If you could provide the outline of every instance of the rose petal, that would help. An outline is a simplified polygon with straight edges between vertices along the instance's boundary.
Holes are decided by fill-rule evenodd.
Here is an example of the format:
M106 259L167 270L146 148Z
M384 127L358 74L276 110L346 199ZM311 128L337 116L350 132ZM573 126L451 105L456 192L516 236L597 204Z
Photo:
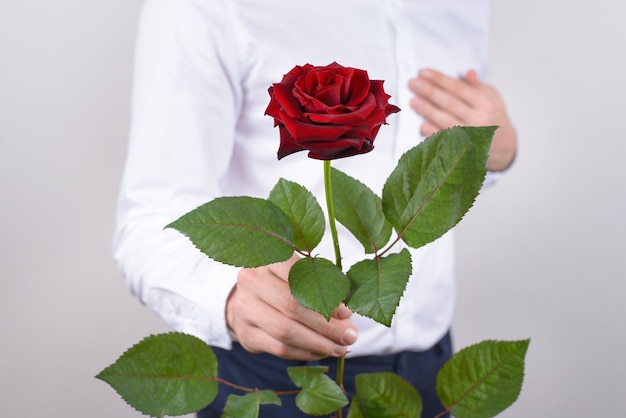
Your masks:
M267 108L266 109L265 114L274 117L276 117L279 113L282 107L278 101L274 98L274 87L270 86L268 90L269 94L271 98ZM276 127L276 122L275 125Z
M279 126L280 138L280 144L279 149L277 154L279 160L286 156L306 149L299 145L294 141L292 136L283 124Z
M294 117L302 117L302 108L300 104L296 98L292 94L292 87L287 84L274 84L274 94L273 98L281 105L283 109L289 116Z
M303 112L326 113L331 112L334 106L330 106L314 97L296 88L295 87L293 94L301 105Z
M349 108L359 106L364 101L371 91L370 88L370 81L367 72L363 70L354 69L349 81L345 86L346 90L344 93L342 102Z
M342 139L331 144L324 143L316 144L317 146L309 152L308 156L315 159L328 160L347 157L370 152L373 148L373 144L371 141L360 138L342 138Z
M342 113L338 114L332 113L321 114L304 112L303 116L307 117L312 121L318 123L341 124L346 124L361 123L369 117L376 107L376 98L370 93L359 108L352 112L348 113Z
M307 119L303 120L289 117L286 113L281 112L281 120L293 137L295 142L300 143L319 139L334 140L353 127L350 126L334 125L321 125L312 123Z
M331 78L319 83L317 89L312 92L313 97L320 102L328 106L334 106L343 104L342 95L343 86L346 81L345 78L339 75L335 75Z

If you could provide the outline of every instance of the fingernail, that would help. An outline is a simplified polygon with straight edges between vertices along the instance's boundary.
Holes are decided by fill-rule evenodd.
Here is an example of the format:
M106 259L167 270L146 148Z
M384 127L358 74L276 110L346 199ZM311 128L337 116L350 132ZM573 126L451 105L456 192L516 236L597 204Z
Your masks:
M431 70L427 69L420 71L419 75L422 77L427 78L427 79L432 77L433 76L433 72Z
M341 356L346 354L347 352L347 347L345 346L336 345L334 349L333 354L336 356Z
M352 328L348 328L344 333L343 338L344 343L348 345L350 345L356 342L358 336L356 331Z
M418 79L414 81L412 85L413 89L414 92L419 94L424 92L426 87L428 83L422 79Z

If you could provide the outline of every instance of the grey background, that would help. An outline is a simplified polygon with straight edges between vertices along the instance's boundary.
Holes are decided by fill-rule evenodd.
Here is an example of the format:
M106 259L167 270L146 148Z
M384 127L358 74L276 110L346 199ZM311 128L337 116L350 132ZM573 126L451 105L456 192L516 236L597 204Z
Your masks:
M626 273L623 239L626 232L624 180L626 69L624 3L613 0L495 0L493 17L491 82L498 86L506 99L522 140L517 166L498 186L485 192L458 229L459 296L455 330L457 348L485 339L533 339L528 355L526 382L519 401L500 416L508 418L618 416L626 409L626 309L623 302ZM8 418L61 417L136 417L141 415L126 406L112 389L92 377L141 337L167 329L150 313L129 295L110 255L114 203L124 158L129 118L132 52L140 0L46 0L0 0L0 373L0 416Z

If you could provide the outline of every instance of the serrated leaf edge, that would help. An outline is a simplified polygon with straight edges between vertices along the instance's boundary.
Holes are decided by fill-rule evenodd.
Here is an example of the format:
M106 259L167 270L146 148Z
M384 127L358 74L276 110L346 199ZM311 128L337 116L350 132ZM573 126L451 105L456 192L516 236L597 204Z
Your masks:
M512 357L519 354L522 350L524 357L527 352L530 342L530 338L525 340L508 341L490 340L484 340L478 343L463 348L459 353L476 347L482 344L491 343L525 343L522 349L513 351L499 361L497 365L494 367L485 375L460 396L457 400L452 402L446 409L451 411L479 387L508 360ZM516 402L519 396L519 392L514 399L509 406ZM525 373L524 369L521 376L523 380Z

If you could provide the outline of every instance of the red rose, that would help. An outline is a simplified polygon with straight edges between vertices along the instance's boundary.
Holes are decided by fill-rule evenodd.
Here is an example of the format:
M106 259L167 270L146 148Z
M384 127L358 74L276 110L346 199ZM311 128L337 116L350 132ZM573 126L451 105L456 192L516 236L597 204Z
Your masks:
M299 151L308 150L310 158L329 160L370 152L373 148L373 143L381 125L386 123L386 117L392 113L399 112L399 108L388 103L390 96L385 93L382 80L370 80L366 71L342 66L336 63L325 66L317 67L309 64L294 67L283 79L280 83L273 84L269 89L271 99L266 111L267 115L274 117L275 126L279 126L280 136L279 159Z

